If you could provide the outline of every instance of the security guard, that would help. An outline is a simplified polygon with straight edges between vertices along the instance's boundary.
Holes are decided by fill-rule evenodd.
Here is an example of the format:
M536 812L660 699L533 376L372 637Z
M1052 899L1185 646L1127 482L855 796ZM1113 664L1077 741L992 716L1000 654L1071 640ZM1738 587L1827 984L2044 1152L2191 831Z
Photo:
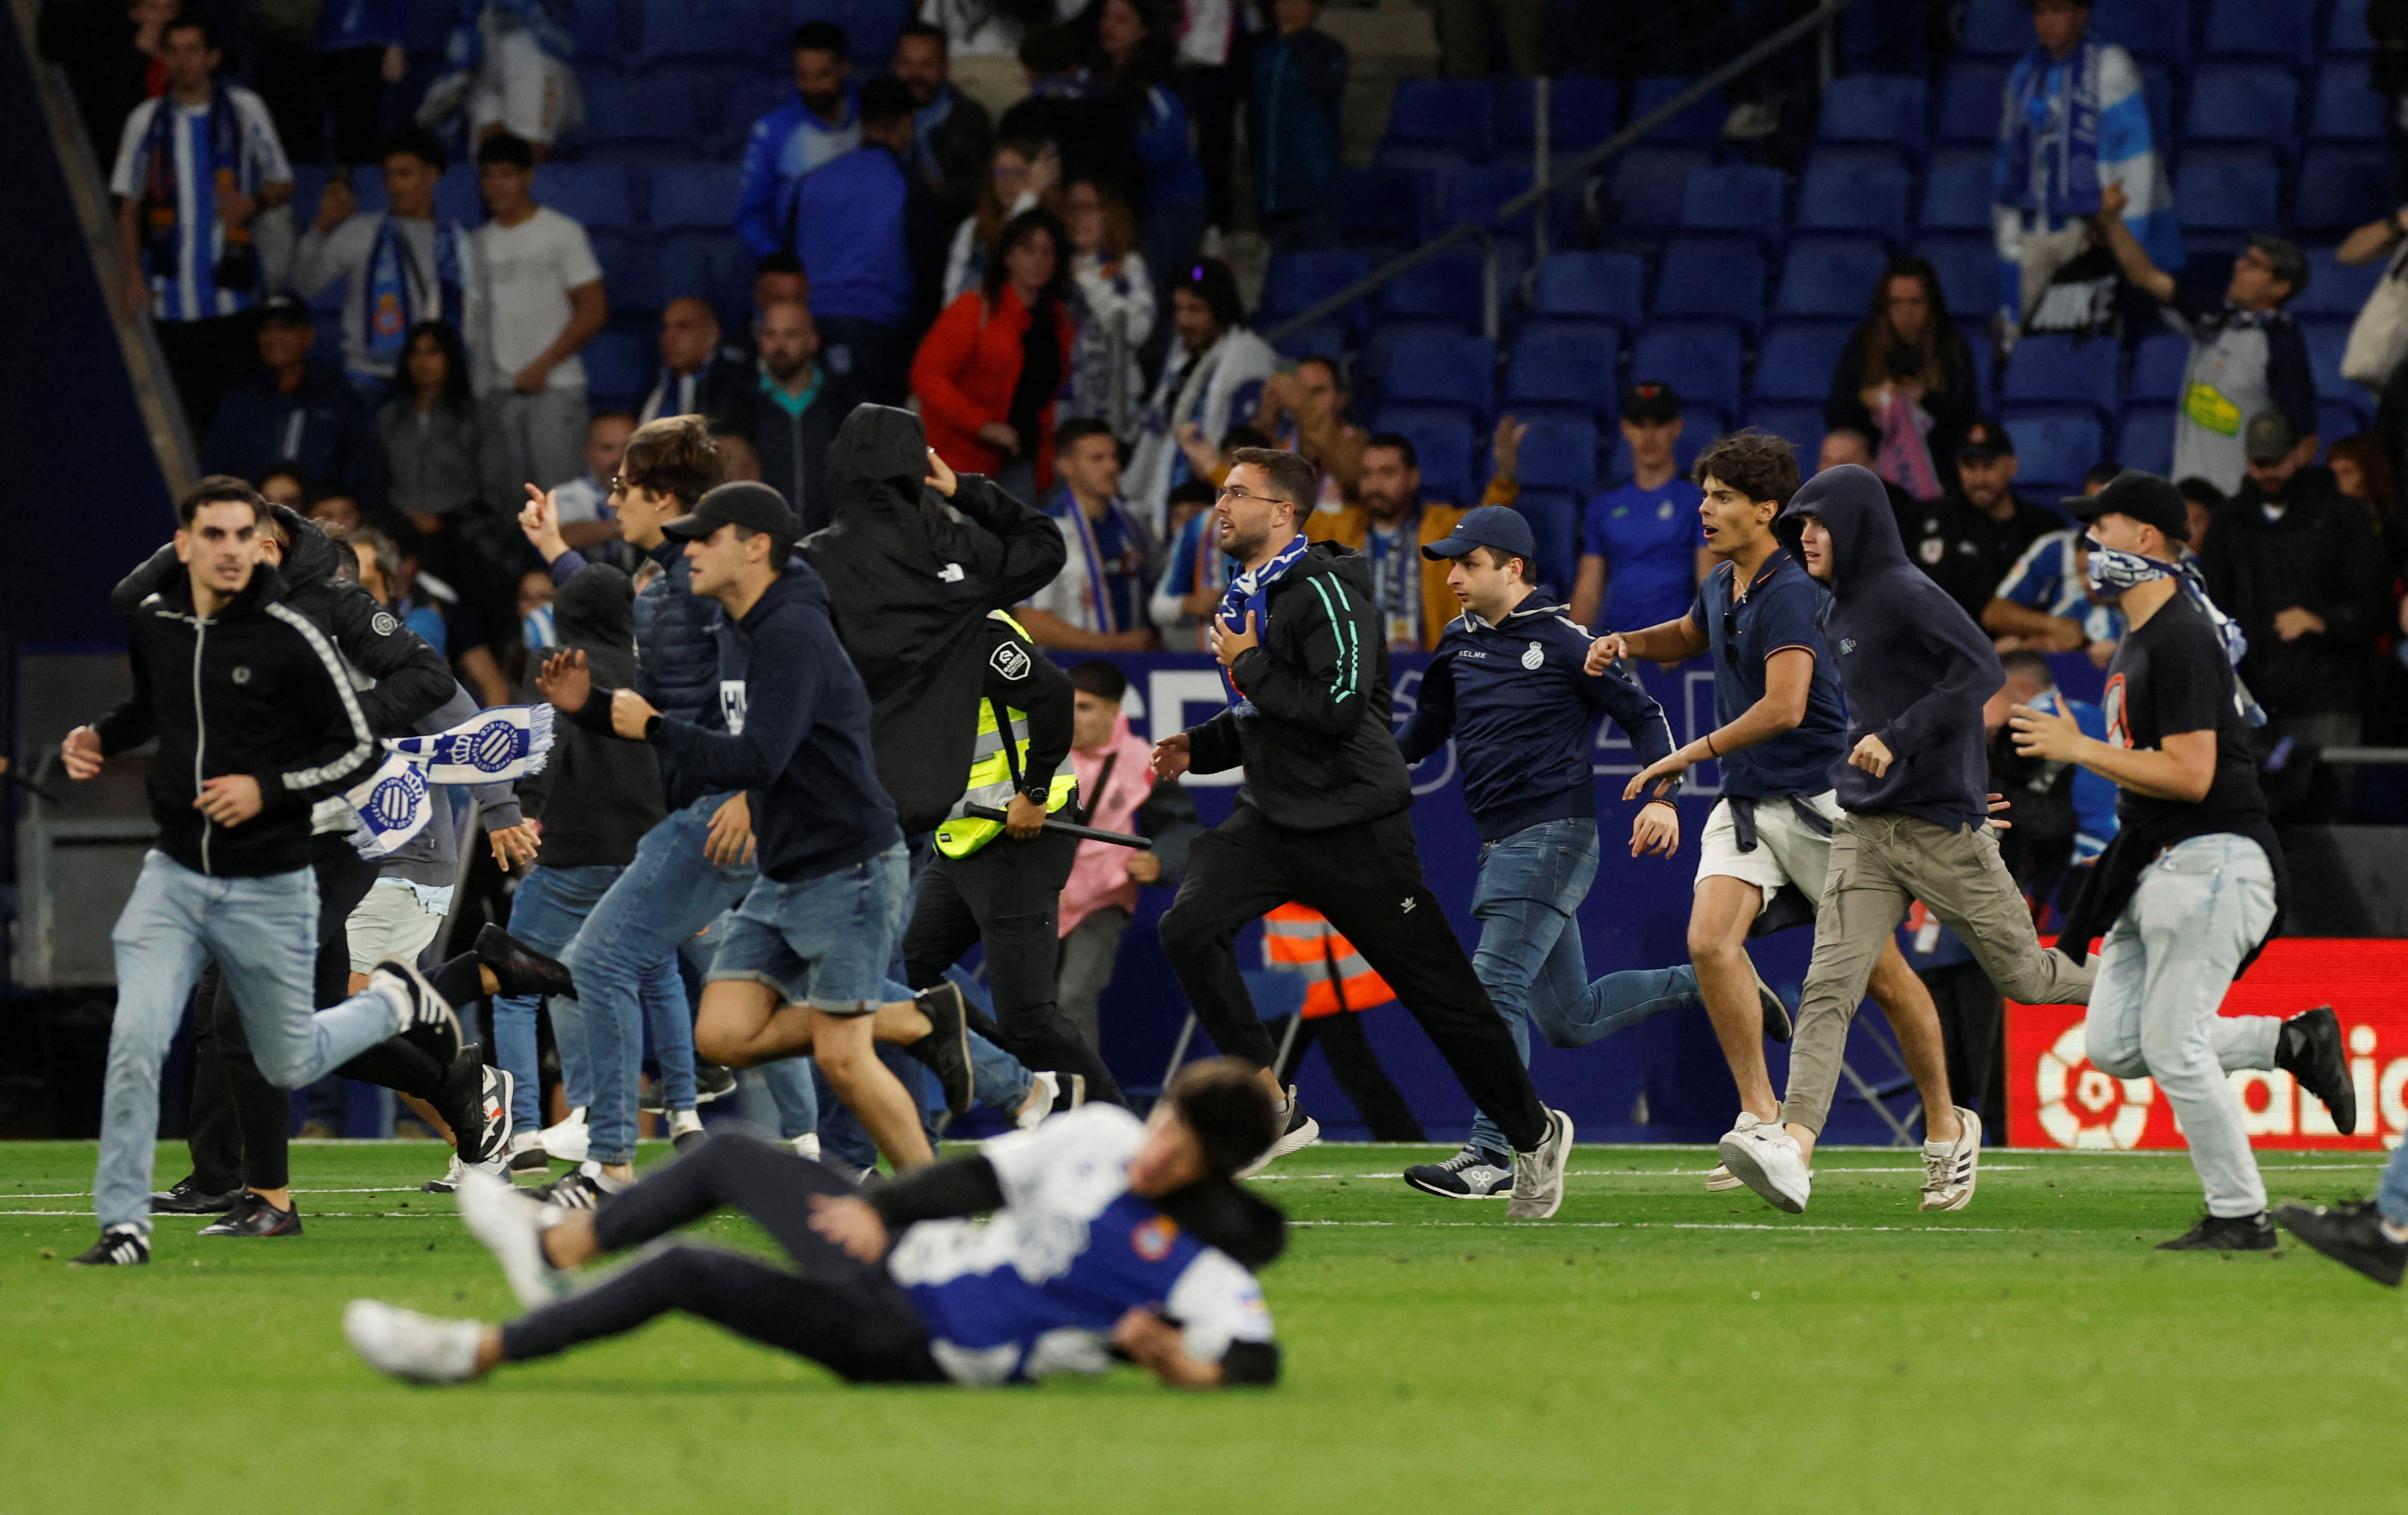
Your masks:
M1056 1005L1057 900L1076 858L1077 839L1041 830L1045 818L1075 804L1077 781L1067 761L1072 741L1074 692L1067 675L1045 659L1018 622L998 608L982 623L985 645L979 719L967 790L934 835L938 854L920 881L917 905L902 948L907 981L915 989L933 987L969 947L982 943L1002 1045L1030 1067L1082 1077L1087 1098L1125 1104L1112 1075ZM967 815L969 806L1005 810L1003 822Z

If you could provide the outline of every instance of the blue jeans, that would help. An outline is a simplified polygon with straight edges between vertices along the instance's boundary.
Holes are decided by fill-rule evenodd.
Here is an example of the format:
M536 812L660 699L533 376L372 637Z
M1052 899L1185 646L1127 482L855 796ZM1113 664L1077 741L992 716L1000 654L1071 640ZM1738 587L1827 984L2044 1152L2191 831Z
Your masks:
M619 866L598 865L563 868L532 867L513 894L509 931L527 945L549 955L562 955L592 910L624 871ZM695 1102L691 1012L673 958L664 957L644 972L638 987L643 1012L652 1033L664 1091L669 1109L691 1109ZM515 1079L512 1114L516 1129L532 1132L539 1123L538 1002L534 996L495 995L492 1001L496 1060ZM581 1039L558 1035L564 1012L556 998L552 1010L561 1056L565 1097L571 1106L590 1103L593 1080Z
M395 1033L399 1012L382 993L364 993L312 1012L320 893L310 868L257 878L215 878L196 873L152 850L111 934L119 989L108 1055L102 1131L95 1181L95 1211L102 1227L133 1223L148 1235L161 1071L206 958L214 958L237 1006L259 1072L279 1088L301 1088Z
M2401 1154L2408 1153L2408 1144L2395 1150L2387 1162L2377 1190L2376 1205L2383 1217L2396 1225L2408 1225L2408 1159Z
M750 865L723 867L710 864L702 850L711 816L727 796L712 794L672 813L641 838L636 856L597 902L564 954L578 984L579 999L555 1001L553 1011L566 1074L571 1042L580 1049L592 1086L587 1099L590 1159L608 1165L630 1164L634 1157L643 1037L639 1016L646 976L669 960L684 942L746 896L756 877ZM674 1027L652 1027L664 1075L681 1057L691 1103L692 1026L681 996Z
M1563 819L1540 823L1484 845L1472 908L1483 930L1473 959L1476 974L1506 1022L1526 1066L1530 1022L1534 1021L1552 1046L1581 1047L1663 1012L1702 1004L1692 966L1625 971L1588 980L1581 932L1573 915L1591 887L1599 861L1597 822L1589 819ZM1475 1123L1468 1144L1499 1153L1512 1151L1501 1132L1483 1114Z

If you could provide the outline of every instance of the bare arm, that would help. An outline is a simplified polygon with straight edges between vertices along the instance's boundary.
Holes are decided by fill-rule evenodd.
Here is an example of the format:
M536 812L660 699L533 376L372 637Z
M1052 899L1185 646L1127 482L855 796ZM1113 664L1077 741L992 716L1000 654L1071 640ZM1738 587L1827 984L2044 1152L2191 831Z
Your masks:
M1660 663L1681 662L1705 651L1711 644L1704 631L1692 617L1684 616L1643 630L1608 634L1593 643L1589 661L1592 672L1626 655Z
M1637 798L1645 788L1703 762L1768 741L1799 725L1806 712L1814 667L1814 654L1803 646L1781 649L1766 660L1766 694L1732 722L1683 747L1641 771L1626 788L1625 800Z
M1160 645L1151 630L1140 629L1118 633L1093 632L1074 626L1053 611L1027 607L1015 607L1013 614L1028 630L1031 639L1044 649L1063 650L1145 650Z
M2046 642L2052 650L2070 651L2081 649L2087 640L2081 622L2072 618L2054 616L2002 596L1994 596L1985 606L1980 618L1983 628L1995 636L2036 638Z
M1605 559L1594 554L1584 554L1581 558L1575 585L1570 606L1571 619L1584 626L1591 626L1602 602L1607 574Z
M2121 216L2128 198L2119 185L2106 184L2101 187L2102 208L2093 220L2094 228L2108 246L2128 280L2160 302L2171 300L2175 289L2175 280L2154 264Z
M2166 735L2160 750L2128 749L2085 736L2071 718L2018 704L2011 708L2009 719L2017 752L2028 757L2074 763L2115 783L2118 787L2146 797L2190 803L2202 802L2212 786L2216 767L2216 734L2211 729Z
M2401 212L2396 211L2383 219L2354 230L2340 245L2336 253L2337 261L2344 264L2360 264L2376 261L2396 245L2403 234Z

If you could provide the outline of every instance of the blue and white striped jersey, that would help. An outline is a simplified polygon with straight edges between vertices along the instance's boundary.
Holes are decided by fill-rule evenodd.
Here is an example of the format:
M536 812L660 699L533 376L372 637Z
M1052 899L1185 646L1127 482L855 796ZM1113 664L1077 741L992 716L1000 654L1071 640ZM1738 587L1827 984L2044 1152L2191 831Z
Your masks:
M240 313L253 307L262 293L257 279L243 288L221 288L214 270L225 250L225 228L216 215L214 183L220 169L228 169L255 194L260 187L291 182L294 177L264 102L253 93L238 86L222 85L236 119L238 161L219 163L213 150L209 107L186 107L165 95L146 101L133 111L125 124L110 181L110 192L124 200L141 202L150 172L149 150L158 111L173 110L173 178L177 192L175 271L172 277L153 270L150 279L155 320L183 322Z

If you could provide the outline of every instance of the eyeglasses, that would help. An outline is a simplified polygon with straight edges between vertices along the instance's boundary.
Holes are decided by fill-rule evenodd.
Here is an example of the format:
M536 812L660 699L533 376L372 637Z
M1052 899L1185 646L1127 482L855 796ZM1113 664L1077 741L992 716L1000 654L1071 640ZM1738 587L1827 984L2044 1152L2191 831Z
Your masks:
M1243 501L1251 500L1268 504L1283 503L1272 497L1254 493L1239 487L1225 485L1217 493L1216 499L1220 501L1239 500Z

